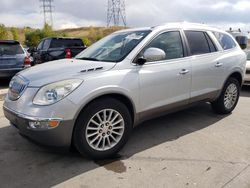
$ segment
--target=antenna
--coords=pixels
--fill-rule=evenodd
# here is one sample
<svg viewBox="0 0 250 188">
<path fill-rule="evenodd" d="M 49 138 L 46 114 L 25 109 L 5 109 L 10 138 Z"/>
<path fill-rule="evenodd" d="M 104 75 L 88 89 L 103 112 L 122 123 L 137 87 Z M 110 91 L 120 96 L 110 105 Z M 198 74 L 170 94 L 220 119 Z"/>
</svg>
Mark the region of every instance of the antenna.
<svg viewBox="0 0 250 188">
<path fill-rule="evenodd" d="M 117 26 L 119 26 L 120 22 L 120 18 L 121 19 L 124 26 L 126 26 L 126 17 L 125 4 L 125 0 L 108 0 L 107 20 L 107 25 L 108 27 L 112 25 Z"/>
<path fill-rule="evenodd" d="M 47 24 L 51 26 L 52 28 L 53 24 L 53 19 L 52 15 L 53 11 L 52 7 L 53 8 L 52 4 L 54 0 L 40 0 L 40 1 L 42 5 L 40 6 L 44 15 L 44 25 Z"/>
</svg>

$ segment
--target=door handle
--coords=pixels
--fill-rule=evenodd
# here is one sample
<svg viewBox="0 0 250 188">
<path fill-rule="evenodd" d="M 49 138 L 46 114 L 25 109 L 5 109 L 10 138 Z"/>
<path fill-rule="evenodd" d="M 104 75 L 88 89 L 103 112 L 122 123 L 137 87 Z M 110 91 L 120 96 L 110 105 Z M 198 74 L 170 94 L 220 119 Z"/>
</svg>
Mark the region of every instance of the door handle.
<svg viewBox="0 0 250 188">
<path fill-rule="evenodd" d="M 190 70 L 184 69 L 182 69 L 179 73 L 179 74 L 184 75 L 190 72 L 188 71 Z"/>
<path fill-rule="evenodd" d="M 224 64 L 223 63 L 217 62 L 215 65 L 215 67 L 220 67 Z"/>
</svg>

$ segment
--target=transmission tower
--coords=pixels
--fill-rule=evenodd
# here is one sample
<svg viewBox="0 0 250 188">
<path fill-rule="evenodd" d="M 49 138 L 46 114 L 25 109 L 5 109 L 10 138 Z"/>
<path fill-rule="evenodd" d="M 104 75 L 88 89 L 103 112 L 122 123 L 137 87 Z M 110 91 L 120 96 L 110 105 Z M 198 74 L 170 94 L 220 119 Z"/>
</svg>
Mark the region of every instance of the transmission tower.
<svg viewBox="0 0 250 188">
<path fill-rule="evenodd" d="M 53 11 L 53 7 L 52 4 L 54 0 L 40 0 L 41 4 L 41 6 L 40 6 L 42 10 L 44 17 L 44 25 L 47 24 L 51 26 L 52 28 L 53 24 L 53 19 L 52 15 Z"/>
<path fill-rule="evenodd" d="M 107 26 L 112 26 L 110 25 L 118 26 L 120 24 L 120 20 L 122 20 L 123 25 L 126 26 L 126 19 L 125 4 L 125 0 L 108 0 L 107 20 Z"/>
</svg>

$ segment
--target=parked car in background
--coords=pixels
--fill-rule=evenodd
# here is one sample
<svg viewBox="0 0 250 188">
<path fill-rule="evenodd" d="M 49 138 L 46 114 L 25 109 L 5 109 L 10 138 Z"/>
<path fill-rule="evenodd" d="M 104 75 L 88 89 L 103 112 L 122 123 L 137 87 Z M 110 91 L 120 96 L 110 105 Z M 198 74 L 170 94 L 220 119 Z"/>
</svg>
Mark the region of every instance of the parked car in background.
<svg viewBox="0 0 250 188">
<path fill-rule="evenodd" d="M 248 34 L 246 33 L 241 31 L 241 29 L 235 30 L 234 31 L 231 27 L 227 32 L 233 36 L 242 49 L 246 49 L 248 44 Z"/>
<path fill-rule="evenodd" d="M 231 34 L 235 39 L 242 49 L 243 49 L 247 56 L 246 71 L 244 78 L 244 80 L 243 84 L 246 85 L 250 85 L 250 49 L 249 42 L 250 42 L 248 38 L 248 34 L 243 32 L 239 29 L 237 30 L 233 30 L 230 28 L 227 32 Z"/>
<path fill-rule="evenodd" d="M 210 102 L 214 111 L 220 114 L 230 114 L 237 105 L 245 72 L 246 60 L 246 55 L 232 36 L 223 31 L 200 24 L 178 23 L 172 23 L 161 26 L 124 30 L 111 34 L 94 44 L 71 60 L 64 59 L 36 66 L 22 72 L 12 79 L 9 91 L 4 103 L 4 113 L 7 119 L 23 134 L 43 144 L 55 146 L 69 146 L 74 145 L 81 154 L 90 156 L 94 158 L 105 158 L 115 154 L 122 148 L 127 141 L 133 127 L 146 120 L 188 107 L 201 102 Z"/>
<path fill-rule="evenodd" d="M 244 80 L 244 85 L 250 85 L 250 51 L 248 51 L 247 60 L 246 68 L 246 72 Z"/>
<path fill-rule="evenodd" d="M 80 38 L 57 38 L 53 37 L 51 38 L 46 38 L 41 41 L 37 47 L 33 50 L 32 55 L 34 59 L 34 64 L 39 64 L 50 61 L 55 60 L 74 57 L 86 48 L 86 47 L 83 42 Z"/>
<path fill-rule="evenodd" d="M 24 49 L 18 41 L 10 40 L 0 40 L 0 78 L 9 78 L 13 76 L 18 72 L 27 68 L 31 66 L 31 61 L 29 55 Z"/>
<path fill-rule="evenodd" d="M 34 65 L 34 61 L 33 56 L 32 58 L 30 51 L 29 53 L 29 48 L 25 47 L 27 48 L 24 48 L 24 49 L 28 56 L 30 60 L 31 64 L 32 67 Z"/>
</svg>

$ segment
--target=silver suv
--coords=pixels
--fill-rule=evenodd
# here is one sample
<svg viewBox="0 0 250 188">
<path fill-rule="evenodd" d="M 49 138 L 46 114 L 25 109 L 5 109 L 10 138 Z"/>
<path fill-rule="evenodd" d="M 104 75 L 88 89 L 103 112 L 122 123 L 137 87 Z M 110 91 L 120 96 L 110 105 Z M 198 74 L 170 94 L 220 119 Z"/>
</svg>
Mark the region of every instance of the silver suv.
<svg viewBox="0 0 250 188">
<path fill-rule="evenodd" d="M 124 30 L 111 34 L 93 45 L 81 53 L 74 59 L 65 59 L 43 64 L 21 72 L 12 79 L 7 97 L 4 104 L 4 111 L 5 115 L 15 127 L 19 129 L 20 133 L 40 143 L 55 146 L 68 146 L 73 145 L 82 155 L 86 154 L 93 158 L 103 158 L 108 157 L 118 152 L 126 142 L 133 127 L 146 120 L 155 117 L 201 102 L 210 102 L 214 111 L 220 114 L 228 114 L 234 109 L 238 101 L 246 64 L 246 56 L 233 37 L 226 32 L 203 25 L 183 23 L 176 23 L 156 27 Z"/>
</svg>

